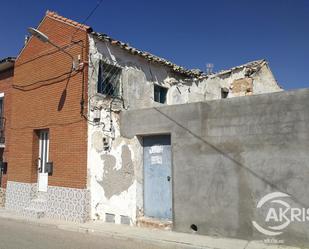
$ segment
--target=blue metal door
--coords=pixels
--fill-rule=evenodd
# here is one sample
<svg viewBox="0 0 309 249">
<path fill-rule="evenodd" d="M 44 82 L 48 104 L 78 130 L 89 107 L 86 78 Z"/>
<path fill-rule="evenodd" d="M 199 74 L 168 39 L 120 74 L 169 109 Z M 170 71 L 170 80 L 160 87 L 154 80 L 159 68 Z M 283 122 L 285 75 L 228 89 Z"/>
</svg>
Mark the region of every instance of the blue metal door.
<svg viewBox="0 0 309 249">
<path fill-rule="evenodd" d="M 169 135 L 159 135 L 157 136 L 147 136 L 143 138 L 144 154 L 144 214 L 149 217 L 159 218 L 164 219 L 172 219 L 172 197 L 171 152 L 171 140 Z"/>
</svg>

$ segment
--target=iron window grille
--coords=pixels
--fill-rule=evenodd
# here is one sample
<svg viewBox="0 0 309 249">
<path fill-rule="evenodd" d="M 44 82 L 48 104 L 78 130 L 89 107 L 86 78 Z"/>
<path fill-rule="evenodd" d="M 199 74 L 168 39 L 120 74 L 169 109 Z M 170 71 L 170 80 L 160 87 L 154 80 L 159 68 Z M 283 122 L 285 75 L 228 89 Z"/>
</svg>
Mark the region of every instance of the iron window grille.
<svg viewBox="0 0 309 249">
<path fill-rule="evenodd" d="M 121 68 L 115 65 L 112 65 L 107 63 L 103 61 L 100 61 L 99 66 L 98 80 L 97 87 L 97 92 L 106 95 L 116 97 L 120 95 L 120 84 Z"/>
</svg>

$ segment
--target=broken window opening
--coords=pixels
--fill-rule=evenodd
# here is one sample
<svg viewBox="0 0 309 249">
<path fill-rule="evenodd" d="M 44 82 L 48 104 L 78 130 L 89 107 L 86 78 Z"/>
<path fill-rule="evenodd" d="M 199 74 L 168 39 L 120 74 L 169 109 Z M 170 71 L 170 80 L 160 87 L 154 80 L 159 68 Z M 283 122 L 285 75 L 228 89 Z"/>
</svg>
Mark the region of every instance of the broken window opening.
<svg viewBox="0 0 309 249">
<path fill-rule="evenodd" d="M 221 98 L 223 99 L 228 97 L 229 91 L 226 87 L 222 88 L 221 89 Z"/>
<path fill-rule="evenodd" d="M 121 68 L 117 66 L 105 63 L 106 62 L 100 61 L 99 66 L 98 80 L 97 87 L 97 92 L 106 95 L 116 97 L 120 95 L 120 84 Z"/>
<path fill-rule="evenodd" d="M 155 102 L 164 103 L 162 104 L 166 103 L 166 97 L 168 89 L 164 87 L 154 84 L 154 100 Z"/>
</svg>

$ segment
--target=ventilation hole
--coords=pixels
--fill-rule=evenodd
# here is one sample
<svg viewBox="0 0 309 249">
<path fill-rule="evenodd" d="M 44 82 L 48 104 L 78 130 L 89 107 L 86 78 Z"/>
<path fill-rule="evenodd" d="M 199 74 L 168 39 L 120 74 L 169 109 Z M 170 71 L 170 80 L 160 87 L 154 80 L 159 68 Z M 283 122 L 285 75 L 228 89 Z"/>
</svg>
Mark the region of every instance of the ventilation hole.
<svg viewBox="0 0 309 249">
<path fill-rule="evenodd" d="M 194 232 L 198 231 L 198 227 L 194 224 L 193 224 L 190 226 L 191 228 Z"/>
</svg>

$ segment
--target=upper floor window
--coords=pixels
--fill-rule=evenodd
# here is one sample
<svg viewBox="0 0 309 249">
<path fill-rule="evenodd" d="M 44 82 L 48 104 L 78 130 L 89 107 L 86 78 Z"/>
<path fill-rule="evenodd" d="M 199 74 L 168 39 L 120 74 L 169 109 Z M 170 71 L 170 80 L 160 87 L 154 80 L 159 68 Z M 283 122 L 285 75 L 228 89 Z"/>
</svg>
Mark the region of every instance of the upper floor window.
<svg viewBox="0 0 309 249">
<path fill-rule="evenodd" d="M 114 65 L 108 64 L 102 61 L 100 61 L 99 68 L 98 79 L 97 88 L 97 92 L 103 94 L 111 96 L 119 96 L 120 83 L 121 69 L 120 67 Z"/>
<path fill-rule="evenodd" d="M 155 102 L 164 103 L 162 104 L 166 103 L 166 97 L 168 89 L 164 87 L 154 84 L 154 100 Z"/>
</svg>

